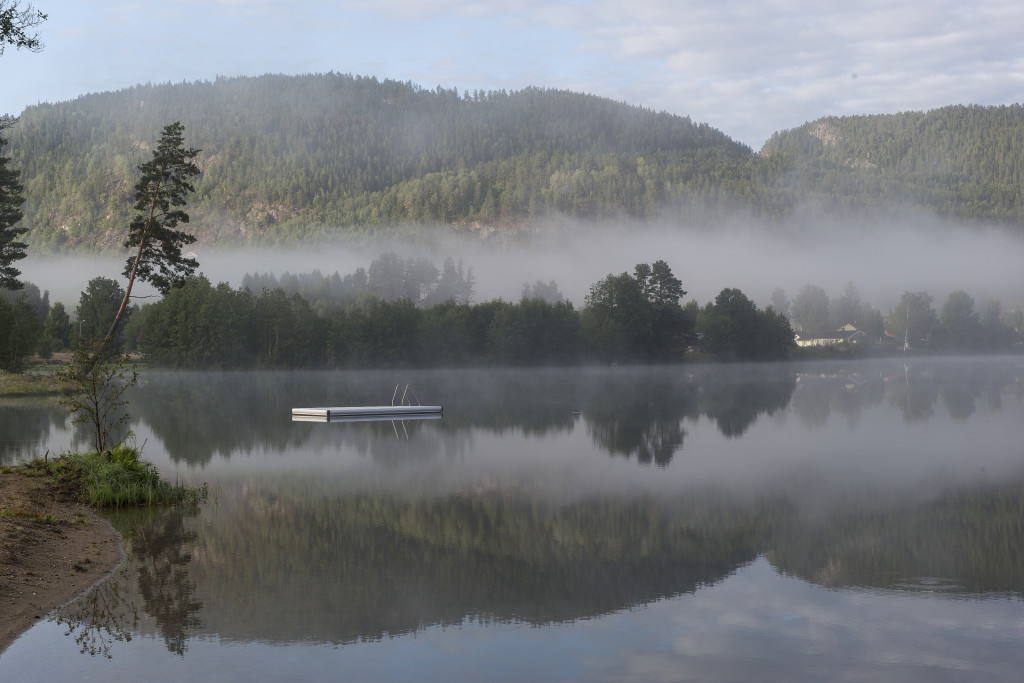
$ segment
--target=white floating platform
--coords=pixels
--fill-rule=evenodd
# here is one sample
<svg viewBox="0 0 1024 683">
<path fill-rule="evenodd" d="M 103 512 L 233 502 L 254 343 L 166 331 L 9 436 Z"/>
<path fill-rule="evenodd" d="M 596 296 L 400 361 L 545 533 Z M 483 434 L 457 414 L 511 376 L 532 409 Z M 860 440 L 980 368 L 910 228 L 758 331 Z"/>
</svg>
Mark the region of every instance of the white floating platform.
<svg viewBox="0 0 1024 683">
<path fill-rule="evenodd" d="M 355 416 L 334 416 L 328 417 L 324 416 L 302 415 L 292 414 L 292 422 L 316 422 L 327 423 L 389 421 L 401 420 L 400 421 L 443 419 L 443 414 L 439 412 L 437 413 L 403 414 L 399 415 L 391 414 L 379 414 Z"/>
<path fill-rule="evenodd" d="M 361 407 L 328 407 L 306 408 L 293 408 L 292 413 L 293 417 L 307 417 L 324 419 L 341 418 L 372 417 L 384 418 L 389 417 L 408 417 L 420 415 L 440 415 L 444 409 L 440 406 L 363 406 Z"/>
</svg>

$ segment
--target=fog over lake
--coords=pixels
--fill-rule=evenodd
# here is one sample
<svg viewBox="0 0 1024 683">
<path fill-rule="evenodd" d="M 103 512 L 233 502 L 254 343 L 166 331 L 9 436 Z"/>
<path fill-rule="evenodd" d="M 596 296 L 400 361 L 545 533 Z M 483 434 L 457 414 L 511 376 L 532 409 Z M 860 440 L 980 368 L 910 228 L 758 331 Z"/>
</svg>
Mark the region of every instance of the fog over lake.
<svg viewBox="0 0 1024 683">
<path fill-rule="evenodd" d="M 848 224 L 810 216 L 794 228 L 782 229 L 736 221 L 709 231 L 677 226 L 655 227 L 621 223 L 598 227 L 567 222 L 537 227 L 536 233 L 504 245 L 427 230 L 414 242 L 393 239 L 367 242 L 357 246 L 253 248 L 197 247 L 198 270 L 215 284 L 224 281 L 237 288 L 247 273 L 298 274 L 318 270 L 327 276 L 337 271 L 343 276 L 369 264 L 385 250 L 430 258 L 439 266 L 448 256 L 460 261 L 476 275 L 474 302 L 497 298 L 518 301 L 524 283 L 555 280 L 563 294 L 580 308 L 591 285 L 610 273 L 630 272 L 637 263 L 666 260 L 689 294 L 703 305 L 726 287 L 738 288 L 764 308 L 774 287 L 781 287 L 792 295 L 809 282 L 837 297 L 851 281 L 864 299 L 885 314 L 905 291 L 928 291 L 939 308 L 951 291 L 965 290 L 981 304 L 995 297 L 1008 309 L 1024 308 L 1024 268 L 1024 239 L 995 228 L 964 227 L 928 219 L 894 219 L 890 222 Z M 24 279 L 51 293 L 51 301 L 63 301 L 70 312 L 89 279 L 99 276 L 123 280 L 124 256 L 48 256 L 31 253 L 20 265 Z M 142 297 L 156 294 L 144 285 L 136 293 Z"/>
</svg>

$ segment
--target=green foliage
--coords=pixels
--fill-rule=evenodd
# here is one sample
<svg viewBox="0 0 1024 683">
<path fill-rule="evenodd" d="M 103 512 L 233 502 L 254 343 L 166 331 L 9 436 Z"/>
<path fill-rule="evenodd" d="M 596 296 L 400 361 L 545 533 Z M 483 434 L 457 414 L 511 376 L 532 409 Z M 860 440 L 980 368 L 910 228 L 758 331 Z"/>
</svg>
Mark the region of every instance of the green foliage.
<svg viewBox="0 0 1024 683">
<path fill-rule="evenodd" d="M 496 310 L 488 331 L 488 357 L 492 363 L 512 366 L 554 364 L 564 365 L 577 362 L 581 345 L 579 317 L 571 302 L 564 301 L 553 303 L 539 297 L 529 298 L 523 297 L 518 304 L 509 304 L 501 306 Z"/>
<path fill-rule="evenodd" d="M 357 239 L 405 223 L 441 223 L 459 230 L 506 229 L 561 214 L 591 221 L 625 216 L 641 221 L 707 222 L 735 210 L 771 221 L 789 221 L 809 202 L 834 215 L 872 213 L 910 205 L 944 217 L 1001 222 L 1019 228 L 1024 222 L 1024 176 L 1019 160 L 1024 154 L 1024 106 L 952 106 L 928 112 L 823 119 L 774 135 L 757 155 L 708 125 L 583 94 L 535 88 L 515 92 L 465 93 L 423 89 L 409 83 L 332 74 L 223 79 L 210 83 L 148 85 L 27 108 L 11 132 L 10 160 L 23 172 L 25 226 L 32 246 L 53 250 L 109 245 L 132 218 L 133 169 L 146 159 L 142 141 L 168 117 L 186 122 L 202 152 L 194 160 L 204 171 L 190 204 L 194 224 L 217 228 L 218 239 L 268 243 L 296 243 L 340 232 Z"/>
<path fill-rule="evenodd" d="M 162 293 L 181 285 L 199 264 L 194 259 L 182 254 L 181 247 L 195 242 L 196 238 L 177 229 L 179 223 L 189 223 L 189 217 L 183 208 L 188 194 L 194 191 L 189 179 L 201 173 L 192 160 L 200 151 L 183 147 L 183 127 L 179 121 L 166 126 L 151 160 L 139 166 L 141 176 L 135 187 L 136 200 L 135 211 L 124 246 L 135 249 L 135 254 L 127 259 L 124 274 L 127 279 L 127 285 L 107 331 L 96 350 L 96 355 L 104 354 L 115 339 L 128 314 L 128 306 L 133 286 L 137 278 L 151 283 Z"/>
<path fill-rule="evenodd" d="M 188 278 L 181 287 L 170 290 L 159 303 L 147 306 L 141 310 L 142 324 L 141 347 L 150 361 L 170 367 L 209 367 L 242 368 L 256 365 L 257 346 L 256 297 L 246 289 L 233 290 L 224 282 L 214 288 L 204 276 Z"/>
<path fill-rule="evenodd" d="M 682 288 L 682 282 L 674 276 L 668 264 L 663 260 L 659 260 L 651 264 L 639 264 L 635 267 L 634 276 L 644 297 L 653 304 L 677 304 L 686 293 Z"/>
<path fill-rule="evenodd" d="M 1020 133 L 1024 120 L 1024 104 L 996 106 L 954 105 L 927 112 L 906 112 L 890 115 L 827 117 L 772 136 L 759 153 L 773 189 L 765 194 L 775 199 L 779 208 L 810 199 L 830 213 L 872 211 L 880 207 L 909 205 L 927 208 L 935 214 L 958 219 L 982 219 L 1021 227 L 1024 222 L 1024 169 L 1019 162 L 1024 154 L 1024 137 Z"/>
<path fill-rule="evenodd" d="M 502 226 L 562 214 L 590 219 L 630 216 L 646 221 L 739 194 L 752 195 L 752 152 L 709 126 L 588 95 L 539 88 L 458 96 L 454 91 L 425 90 L 408 83 L 330 73 L 317 75 L 219 79 L 214 83 L 141 86 L 53 105 L 45 104 L 27 108 L 12 135 L 12 157 L 23 171 L 28 192 L 25 213 L 32 243 L 52 250 L 99 244 L 130 221 L 132 170 L 145 156 L 136 141 L 145 140 L 164 117 L 182 120 L 203 152 L 195 158 L 204 171 L 190 205 L 194 223 L 217 227 L 219 235 L 263 243 L 306 241 L 340 229 L 358 236 L 401 223 L 442 223 L 462 229 L 478 225 Z"/>
<path fill-rule="evenodd" d="M 242 280 L 242 287 L 257 295 L 263 291 L 280 289 L 289 297 L 298 296 L 304 299 L 318 312 L 340 308 L 350 308 L 367 303 L 372 298 L 387 302 L 406 300 L 424 308 L 450 301 L 465 304 L 472 300 L 475 277 L 472 268 L 465 270 L 461 261 L 457 265 L 451 257 L 445 260 L 442 270 L 438 270 L 429 259 L 422 257 L 404 258 L 393 252 L 385 252 L 371 262 L 368 270 L 361 268 L 343 278 L 336 272 L 328 278 L 317 270 L 304 274 L 293 274 L 286 272 L 279 278 L 271 274 L 246 274 Z"/>
<path fill-rule="evenodd" d="M 78 323 L 77 329 L 73 328 L 78 335 L 79 343 L 102 340 L 107 333 L 125 296 L 125 289 L 115 280 L 101 276 L 90 279 L 86 288 L 80 295 L 79 303 L 75 310 Z M 107 345 L 108 349 L 117 352 L 121 347 L 122 341 L 119 336 L 114 336 Z M 121 323 L 122 327 L 125 319 Z"/>
<path fill-rule="evenodd" d="M 6 46 L 10 45 L 18 49 L 24 48 L 33 52 L 39 52 L 43 46 L 37 34 L 30 31 L 46 20 L 48 16 L 37 10 L 30 4 L 22 6 L 20 0 L 0 0 L 0 56 L 4 53 Z"/>
<path fill-rule="evenodd" d="M 707 304 L 697 319 L 697 329 L 701 349 L 721 360 L 738 360 L 755 361 L 785 359 L 795 346 L 793 331 L 787 318 L 776 312 L 770 307 L 763 312 L 739 290 L 727 288 L 721 291 L 714 301 Z"/>
<path fill-rule="evenodd" d="M 33 283 L 29 282 L 22 282 L 17 290 L 0 289 L 0 298 L 4 298 L 10 303 L 16 303 L 19 301 L 24 301 L 31 305 L 40 321 L 45 321 L 50 308 L 48 291 L 40 291 L 39 287 Z"/>
<path fill-rule="evenodd" d="M 978 347 L 982 330 L 979 314 L 974 310 L 974 300 L 965 291 L 959 290 L 950 294 L 942 309 L 937 337 L 937 345 L 946 350 L 961 351 L 973 349 Z"/>
<path fill-rule="evenodd" d="M 607 276 L 593 285 L 585 299 L 585 306 L 581 314 L 581 331 L 590 354 L 604 361 L 668 362 L 681 359 L 689 343 L 694 321 L 681 307 L 678 300 L 686 293 L 666 262 L 658 261 L 653 264 L 638 264 L 633 275 L 626 273 Z"/>
<path fill-rule="evenodd" d="M 17 371 L 23 368 L 27 359 L 36 351 L 43 334 L 43 325 L 39 318 L 36 310 L 27 299 L 20 297 L 11 304 L 5 297 L 0 296 L 0 370 Z"/>
<path fill-rule="evenodd" d="M 51 306 L 44 323 L 44 336 L 52 350 L 62 350 L 70 348 L 73 331 L 70 317 L 66 311 L 63 303 L 58 301 Z"/>
<path fill-rule="evenodd" d="M 833 326 L 829 298 L 823 289 L 815 285 L 807 284 L 800 291 L 791 303 L 790 308 L 793 321 L 797 328 L 806 332 L 817 333 L 829 331 Z"/>
<path fill-rule="evenodd" d="M 164 294 L 173 286 L 179 286 L 184 279 L 194 271 L 198 264 L 194 259 L 182 255 L 181 248 L 196 241 L 195 236 L 177 230 L 179 223 L 189 223 L 189 217 L 183 208 L 188 194 L 195 191 L 189 179 L 200 174 L 199 168 L 192 161 L 201 150 L 184 147 L 184 127 L 179 121 L 165 127 L 151 160 L 138 166 L 141 176 L 135 186 L 135 218 L 129 223 L 129 232 L 123 246 L 138 250 L 127 262 L 123 274 L 129 279 L 128 292 L 136 277 L 152 284 Z"/>
<path fill-rule="evenodd" d="M 23 216 L 21 209 L 24 199 L 21 193 L 24 187 L 19 180 L 20 172 L 9 166 L 11 160 L 0 153 L 0 288 L 15 290 L 21 287 L 18 277 L 21 272 L 13 265 L 16 261 L 25 258 L 26 244 L 18 239 L 29 230 L 26 226 L 19 224 Z M 0 151 L 6 146 L 7 140 L 0 134 Z M 0 120 L 0 133 L 6 127 L 5 122 Z M 0 10 L 0 19 L 5 12 Z M 2 41 L 0 41 L 0 52 L 2 52 Z"/>
<path fill-rule="evenodd" d="M 539 298 L 551 303 L 558 303 L 564 301 L 564 296 L 558 288 L 557 283 L 552 279 L 546 283 L 539 279 L 534 283 L 524 283 L 522 290 L 521 297 L 525 299 Z"/>
<path fill-rule="evenodd" d="M 618 275 L 608 275 L 593 285 L 585 299 L 585 305 L 581 317 L 581 328 L 589 348 L 599 358 L 606 361 L 631 360 L 631 351 L 640 344 L 643 331 L 643 320 L 646 301 L 638 282 L 630 275 L 624 272 Z"/>
<path fill-rule="evenodd" d="M 93 433 L 96 450 L 102 452 L 108 449 L 113 434 L 127 422 L 128 415 L 124 408 L 128 403 L 124 396 L 125 392 L 137 382 L 137 372 L 127 356 L 115 355 L 98 356 L 95 347 L 80 346 L 75 350 L 72 361 L 57 374 L 65 385 L 61 392 L 60 404 L 70 411 L 73 424 L 86 424 Z"/>
<path fill-rule="evenodd" d="M 339 274 L 247 275 L 238 291 L 223 282 L 215 287 L 204 277 L 193 277 L 140 311 L 137 323 L 142 351 L 150 363 L 181 368 L 416 367 L 498 365 L 507 366 L 563 365 L 584 362 L 662 363 L 683 361 L 695 347 L 722 360 L 774 360 L 787 358 L 794 348 L 794 334 L 788 318 L 771 306 L 762 311 L 741 291 L 728 288 L 703 307 L 696 300 L 680 306 L 681 284 L 664 262 L 638 265 L 633 274 L 608 275 L 593 285 L 580 312 L 569 302 L 524 296 L 517 302 L 495 300 L 471 304 L 451 299 L 431 304 L 432 293 L 422 289 L 418 303 L 406 297 L 386 301 L 370 292 L 370 280 L 364 268 L 342 278 Z M 880 312 L 862 300 L 850 283 L 841 297 L 831 300 L 815 286 L 822 319 L 853 324 L 867 336 L 857 335 L 862 347 L 842 350 L 845 356 L 895 352 L 895 346 L 881 344 L 887 328 Z M 996 301 L 991 303 L 977 325 L 977 339 L 964 351 L 1009 351 L 1020 337 Z M 917 341 L 915 348 L 939 351 L 951 349 L 944 327 L 934 320 L 930 333 Z M 389 257 L 374 262 L 395 264 L 396 283 L 408 282 L 405 267 L 420 260 Z M 802 356 L 834 357 L 841 351 L 835 347 L 800 351 Z M 527 285 L 523 290 L 545 292 L 558 300 L 556 284 Z M 905 319 L 902 307 L 889 315 L 891 325 Z M 778 290 L 772 298 L 788 304 L 784 291 Z"/>
<path fill-rule="evenodd" d="M 886 320 L 886 330 L 907 348 L 923 348 L 927 346 L 931 337 L 937 326 L 937 317 L 932 305 L 932 297 L 926 291 L 912 292 L 904 292 L 899 303 L 889 314 Z"/>
<path fill-rule="evenodd" d="M 65 454 L 46 465 L 59 482 L 70 484 L 81 491 L 83 499 L 89 504 L 98 507 L 116 508 L 132 506 L 149 506 L 179 503 L 196 504 L 207 498 L 206 486 L 197 489 L 177 484 L 173 485 L 161 479 L 157 470 L 152 464 L 142 460 L 137 449 L 121 444 L 110 451 L 96 451 L 87 453 Z"/>
</svg>

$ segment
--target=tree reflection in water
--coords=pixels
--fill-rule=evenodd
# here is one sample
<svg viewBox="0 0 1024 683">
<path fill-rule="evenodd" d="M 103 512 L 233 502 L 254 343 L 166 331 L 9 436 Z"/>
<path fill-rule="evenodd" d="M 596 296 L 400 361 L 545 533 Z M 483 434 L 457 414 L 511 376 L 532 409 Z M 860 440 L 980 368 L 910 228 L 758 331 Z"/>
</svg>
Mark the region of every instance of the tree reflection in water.
<svg viewBox="0 0 1024 683">
<path fill-rule="evenodd" d="M 126 562 L 112 577 L 96 586 L 83 597 L 70 603 L 59 609 L 53 619 L 59 625 L 67 627 L 66 636 L 73 636 L 82 654 L 101 655 L 111 659 L 111 648 L 114 642 L 130 642 L 139 622 L 139 615 L 137 606 L 129 593 L 130 568 Z"/>
<path fill-rule="evenodd" d="M 165 642 L 169 651 L 181 655 L 186 651 L 189 633 L 202 626 L 198 614 L 204 604 L 195 598 L 196 583 L 190 579 L 186 566 L 191 560 L 191 554 L 184 550 L 184 544 L 196 541 L 195 531 L 185 531 L 185 516 L 196 516 L 198 509 L 175 506 L 161 519 L 145 527 L 139 528 L 132 541 L 132 555 L 143 560 L 138 570 L 138 588 L 143 600 L 146 613 L 155 618 L 158 631 Z"/>
<path fill-rule="evenodd" d="M 170 653 L 185 655 L 188 638 L 202 626 L 198 615 L 204 604 L 195 597 L 196 583 L 189 578 L 187 566 L 193 558 L 185 548 L 196 540 L 196 532 L 186 529 L 186 520 L 199 514 L 197 506 L 179 506 L 168 508 L 148 508 L 140 510 L 120 510 L 110 513 L 111 522 L 129 542 L 129 557 L 114 576 L 98 585 L 84 597 L 61 608 L 53 618 L 57 623 L 68 627 L 66 635 L 74 637 L 82 653 L 110 658 L 113 643 L 130 641 L 135 633 L 145 630 L 147 618 L 154 620 L 156 633 L 163 639 Z"/>
</svg>

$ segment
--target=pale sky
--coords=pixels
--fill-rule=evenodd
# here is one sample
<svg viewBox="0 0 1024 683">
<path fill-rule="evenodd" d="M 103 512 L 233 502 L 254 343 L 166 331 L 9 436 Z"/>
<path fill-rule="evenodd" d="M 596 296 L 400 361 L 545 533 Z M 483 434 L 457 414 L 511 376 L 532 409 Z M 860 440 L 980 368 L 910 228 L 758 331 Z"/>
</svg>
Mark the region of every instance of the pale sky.
<svg viewBox="0 0 1024 683">
<path fill-rule="evenodd" d="M 28 105 L 68 100 L 87 93 L 121 89 L 135 84 L 211 80 L 219 76 L 337 72 L 409 81 L 425 87 L 514 90 L 530 86 L 570 89 L 690 117 L 758 150 L 771 134 L 828 115 L 870 114 L 932 109 L 950 104 L 1005 104 L 1024 101 L 1024 4 L 1018 0 L 893 0 L 832 3 L 797 0 L 738 2 L 731 0 L 506 0 L 502 2 L 461 0 L 35 0 L 30 3 L 50 17 L 40 28 L 45 48 L 40 54 L 8 49 L 0 58 L 0 113 L 18 114 Z"/>
</svg>

